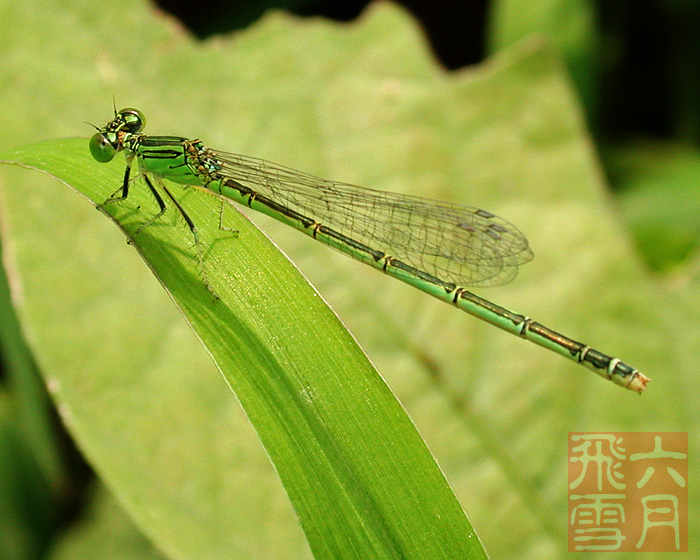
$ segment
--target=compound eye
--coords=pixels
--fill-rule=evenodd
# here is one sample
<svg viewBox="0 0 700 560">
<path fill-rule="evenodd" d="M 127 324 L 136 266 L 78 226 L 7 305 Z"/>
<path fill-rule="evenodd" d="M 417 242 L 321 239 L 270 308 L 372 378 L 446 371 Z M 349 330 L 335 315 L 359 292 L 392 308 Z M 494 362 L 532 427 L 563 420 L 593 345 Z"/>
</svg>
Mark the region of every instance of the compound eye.
<svg viewBox="0 0 700 560">
<path fill-rule="evenodd" d="M 132 134 L 137 134 L 142 131 L 145 126 L 145 118 L 142 112 L 133 108 L 126 108 L 119 111 L 118 115 L 122 120 L 124 124 L 123 129 Z"/>
<path fill-rule="evenodd" d="M 90 151 L 94 159 L 101 163 L 105 163 L 110 161 L 115 157 L 116 149 L 106 136 L 100 132 L 98 132 L 91 137 L 89 144 Z"/>
</svg>

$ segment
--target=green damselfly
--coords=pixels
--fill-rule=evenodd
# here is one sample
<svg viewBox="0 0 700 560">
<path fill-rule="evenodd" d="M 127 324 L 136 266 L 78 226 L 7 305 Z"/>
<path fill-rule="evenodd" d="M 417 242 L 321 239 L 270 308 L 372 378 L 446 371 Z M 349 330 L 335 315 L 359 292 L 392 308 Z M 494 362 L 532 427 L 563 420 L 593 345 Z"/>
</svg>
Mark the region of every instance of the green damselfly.
<svg viewBox="0 0 700 560">
<path fill-rule="evenodd" d="M 203 259 L 195 224 L 162 180 L 203 188 L 268 215 L 354 258 L 500 328 L 562 355 L 631 390 L 641 393 L 649 379 L 631 366 L 560 334 L 520 314 L 509 311 L 466 290 L 464 286 L 491 286 L 507 283 L 515 277 L 518 266 L 532 260 L 533 254 L 524 235 L 509 222 L 481 209 L 370 189 L 322 179 L 256 158 L 216 151 L 206 147 L 201 141 L 171 136 L 150 136 L 143 134 L 146 119 L 139 110 L 127 108 L 115 112 L 114 118 L 91 137 L 89 145 L 92 156 L 99 162 L 110 162 L 120 150 L 125 152 L 126 167 L 122 185 L 107 202 L 122 200 L 128 197 L 132 164 L 136 158 L 142 177 L 158 204 L 159 211 L 140 227 L 139 231 L 160 217 L 167 209 L 161 190 L 183 217 L 193 235 L 201 266 Z"/>
</svg>

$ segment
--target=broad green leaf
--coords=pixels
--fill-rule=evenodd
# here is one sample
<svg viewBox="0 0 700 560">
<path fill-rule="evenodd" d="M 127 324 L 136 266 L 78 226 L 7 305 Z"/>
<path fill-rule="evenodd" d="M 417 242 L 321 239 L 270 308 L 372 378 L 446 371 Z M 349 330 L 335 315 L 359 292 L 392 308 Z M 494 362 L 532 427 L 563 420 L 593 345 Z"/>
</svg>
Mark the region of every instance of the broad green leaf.
<svg viewBox="0 0 700 560">
<path fill-rule="evenodd" d="M 481 67 L 450 75 L 437 70 L 414 23 L 393 5 L 379 4 L 351 26 L 271 14 L 247 31 L 199 43 L 139 1 L 106 4 L 74 1 L 70 6 L 27 2 L 1 4 L 0 22 L 12 22 L 0 35 L 6 77 L 0 114 L 1 149 L 50 138 L 89 134 L 82 120 L 100 125 L 111 116 L 111 100 L 146 111 L 149 133 L 197 136 L 215 148 L 262 157 L 331 179 L 477 205 L 506 217 L 526 233 L 537 256 L 511 285 L 479 293 L 627 361 L 653 378 L 647 393 L 638 398 L 555 355 L 502 332 L 327 249 L 268 219 L 251 216 L 295 262 L 347 325 L 411 415 L 493 558 L 558 558 L 566 554 L 566 439 L 568 431 L 630 430 L 696 430 L 694 377 L 700 351 L 697 329 L 700 296 L 691 284 L 681 292 L 650 282 L 609 197 L 560 60 L 543 44 L 519 44 Z M 206 355 L 123 235 L 96 211 L 60 185 L 28 172 L 2 173 L 3 227 L 16 306 L 61 409 L 88 458 L 142 529 L 172 557 L 303 558 L 305 543 L 286 497 L 253 432 Z M 93 183 L 106 179 L 116 190 L 121 169 L 91 163 Z M 293 308 L 294 302 L 276 293 L 274 283 L 257 283 L 259 294 Z M 240 278 L 242 268 L 214 257 L 210 268 Z M 167 230 L 188 231 L 173 218 L 146 230 L 150 236 Z M 240 239 L 216 244 L 216 250 L 253 251 Z M 83 431 L 74 429 L 77 409 L 89 412 Z M 183 192 L 188 208 L 210 198 Z M 246 262 L 247 272 L 262 280 L 267 271 Z M 698 534 L 698 512 L 690 512 L 691 535 Z M 195 259 L 189 245 L 178 258 L 191 264 Z M 154 207 L 144 195 L 141 213 Z M 691 486 L 691 504 L 697 503 L 697 489 Z M 239 224 L 233 209 L 226 218 Z M 252 289 L 244 281 L 235 290 Z"/>
</svg>

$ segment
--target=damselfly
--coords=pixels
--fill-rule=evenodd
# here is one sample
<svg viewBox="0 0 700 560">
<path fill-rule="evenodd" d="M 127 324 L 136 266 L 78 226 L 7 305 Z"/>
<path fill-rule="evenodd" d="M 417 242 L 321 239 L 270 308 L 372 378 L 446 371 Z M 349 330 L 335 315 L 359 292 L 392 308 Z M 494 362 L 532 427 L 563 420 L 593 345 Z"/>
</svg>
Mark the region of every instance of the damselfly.
<svg viewBox="0 0 700 560">
<path fill-rule="evenodd" d="M 117 152 L 125 151 L 126 167 L 122 185 L 107 202 L 122 200 L 128 197 L 132 164 L 136 158 L 142 176 L 160 208 L 140 229 L 158 219 L 167 210 L 162 191 L 183 217 L 193 235 L 200 264 L 203 258 L 196 226 L 162 179 L 203 188 L 268 215 L 352 257 L 498 327 L 562 355 L 631 390 L 642 393 L 648 380 L 641 372 L 621 361 L 562 335 L 520 314 L 509 311 L 468 291 L 465 286 L 491 286 L 507 283 L 515 277 L 518 266 L 532 260 L 533 254 L 524 235 L 509 222 L 485 210 L 399 194 L 379 191 L 322 179 L 256 158 L 215 151 L 198 140 L 169 136 L 150 136 L 142 134 L 146 120 L 140 111 L 126 107 L 90 139 L 90 152 L 99 163 L 111 161 Z"/>
</svg>

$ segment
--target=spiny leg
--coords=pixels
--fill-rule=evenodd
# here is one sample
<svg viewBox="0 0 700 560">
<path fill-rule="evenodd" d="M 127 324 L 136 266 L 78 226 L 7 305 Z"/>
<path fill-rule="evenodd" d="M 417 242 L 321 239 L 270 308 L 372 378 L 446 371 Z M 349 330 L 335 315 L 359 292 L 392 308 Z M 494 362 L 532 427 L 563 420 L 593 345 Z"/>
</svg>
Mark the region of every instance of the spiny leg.
<svg viewBox="0 0 700 560">
<path fill-rule="evenodd" d="M 167 187 L 159 178 L 154 177 L 158 184 L 163 190 L 175 206 L 186 223 L 192 234 L 197 255 L 198 262 L 203 282 L 208 291 L 217 299 L 219 299 L 218 294 L 212 289 L 207 276 L 203 253 L 196 225 L 194 223 L 178 200 L 173 195 Z M 138 232 L 158 218 L 164 210 L 139 228 Z M 147 183 L 155 195 L 157 192 L 147 176 L 145 176 Z"/>
<path fill-rule="evenodd" d="M 144 180 L 157 203 L 160 210 L 149 219 L 138 227 L 134 233 L 134 237 L 142 231 L 149 226 L 163 215 L 167 208 L 165 203 L 159 192 L 155 187 L 147 174 L 143 173 Z M 165 192 L 172 197 L 160 180 L 156 179 Z"/>
<path fill-rule="evenodd" d="M 108 204 L 121 201 L 127 199 L 128 195 L 131 168 L 132 166 L 133 156 L 127 156 L 124 176 L 122 184 L 108 199 L 98 206 L 98 209 L 101 209 Z M 119 196 L 116 195 L 120 192 Z"/>
<path fill-rule="evenodd" d="M 133 160 L 133 156 L 127 157 L 127 161 L 122 186 L 115 191 L 110 197 L 97 207 L 100 211 L 108 204 L 122 201 L 128 199 L 129 187 L 131 181 L 130 174 Z M 166 209 L 166 206 L 161 196 L 155 188 L 144 171 L 141 170 L 140 174 L 144 179 L 156 201 L 160 210 L 145 223 L 140 226 L 135 232 L 134 235 L 138 234 L 146 227 L 163 215 Z"/>
<path fill-rule="evenodd" d="M 232 234 L 233 238 L 237 238 L 240 232 L 237 229 L 228 227 L 223 225 L 224 215 L 224 209 L 226 202 L 222 197 L 220 200 L 219 221 L 219 226 L 218 224 L 219 230 L 228 232 Z"/>
</svg>

